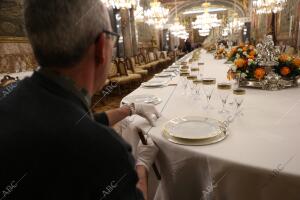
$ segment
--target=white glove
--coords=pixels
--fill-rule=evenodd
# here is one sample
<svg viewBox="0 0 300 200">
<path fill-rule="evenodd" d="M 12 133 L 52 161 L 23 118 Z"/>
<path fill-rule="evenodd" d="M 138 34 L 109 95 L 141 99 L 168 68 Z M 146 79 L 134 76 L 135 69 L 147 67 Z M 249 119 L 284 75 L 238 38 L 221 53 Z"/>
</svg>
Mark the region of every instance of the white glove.
<svg viewBox="0 0 300 200">
<path fill-rule="evenodd" d="M 136 158 L 137 150 L 138 142 L 139 144 L 140 138 L 138 132 L 143 130 L 140 129 L 140 128 L 131 123 L 132 124 L 128 124 L 128 122 L 127 122 L 125 127 L 122 127 L 122 130 L 121 135 L 124 140 L 131 145 L 132 149 L 132 153 L 135 158 Z"/>
<path fill-rule="evenodd" d="M 134 108 L 132 114 L 135 114 L 139 115 L 144 118 L 148 120 L 148 122 L 152 125 L 150 126 L 155 126 L 154 124 L 155 116 L 156 118 L 156 119 L 160 117 L 160 115 L 156 109 L 154 105 L 148 104 L 134 104 Z"/>
<path fill-rule="evenodd" d="M 156 157 L 159 150 L 157 146 L 156 146 L 153 141 L 149 136 L 147 139 L 147 145 L 143 145 L 140 140 L 137 149 L 137 161 L 136 165 L 141 165 L 145 167 L 148 172 Z"/>
</svg>

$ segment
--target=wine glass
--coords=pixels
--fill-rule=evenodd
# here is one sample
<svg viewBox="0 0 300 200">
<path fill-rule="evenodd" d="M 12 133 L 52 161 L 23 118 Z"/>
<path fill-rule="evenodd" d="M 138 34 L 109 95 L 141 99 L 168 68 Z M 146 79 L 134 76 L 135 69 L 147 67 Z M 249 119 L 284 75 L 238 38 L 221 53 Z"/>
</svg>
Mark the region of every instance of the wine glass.
<svg viewBox="0 0 300 200">
<path fill-rule="evenodd" d="M 187 72 L 180 72 L 180 78 L 182 85 L 184 89 L 184 91 L 183 95 L 186 95 L 186 91 L 188 83 L 187 76 L 191 75 Z"/>
<path fill-rule="evenodd" d="M 230 92 L 231 88 L 231 84 L 229 83 L 219 83 L 217 86 L 220 99 L 221 99 L 222 105 L 222 109 L 218 112 L 222 113 L 226 113 L 229 111 L 225 110 L 225 108 Z"/>
<path fill-rule="evenodd" d="M 196 79 L 197 80 L 193 80 L 194 87 L 195 93 L 195 100 L 200 100 L 200 94 L 202 82 L 202 80 Z"/>
<path fill-rule="evenodd" d="M 203 78 L 202 82 L 203 86 L 203 91 L 207 99 L 207 104 L 205 108 L 206 109 L 208 109 L 210 106 L 210 102 L 213 92 L 215 88 L 216 80 L 215 78 Z"/>
<path fill-rule="evenodd" d="M 237 88 L 238 89 L 234 89 L 233 92 L 234 96 L 234 100 L 236 104 L 235 116 L 238 115 L 243 115 L 242 111 L 241 110 L 241 106 L 244 101 L 244 97 L 246 93 L 246 90 L 245 89 Z"/>
<path fill-rule="evenodd" d="M 204 63 L 199 62 L 198 65 L 199 71 L 199 75 L 200 77 L 198 78 L 202 79 L 203 77 L 203 73 Z"/>
<path fill-rule="evenodd" d="M 187 75 L 188 85 L 190 89 L 192 95 L 193 94 L 194 88 L 194 86 L 193 81 L 197 79 L 197 76 L 195 76 L 189 75 L 188 77 Z"/>
<path fill-rule="evenodd" d="M 199 75 L 199 72 L 200 70 L 198 66 L 194 66 L 196 67 L 193 67 L 190 69 L 191 73 L 192 76 L 196 76 L 198 79 Z"/>
</svg>

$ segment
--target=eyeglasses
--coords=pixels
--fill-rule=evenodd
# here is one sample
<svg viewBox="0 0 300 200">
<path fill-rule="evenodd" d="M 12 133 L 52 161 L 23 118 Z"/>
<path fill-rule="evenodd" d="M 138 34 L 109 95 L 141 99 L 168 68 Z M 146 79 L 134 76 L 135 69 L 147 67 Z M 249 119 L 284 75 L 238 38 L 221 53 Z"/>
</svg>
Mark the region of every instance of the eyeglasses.
<svg viewBox="0 0 300 200">
<path fill-rule="evenodd" d="M 113 43 L 114 46 L 120 36 L 118 33 L 106 30 L 103 30 L 103 34 L 104 32 L 110 39 L 111 37 L 111 39 Z"/>
</svg>

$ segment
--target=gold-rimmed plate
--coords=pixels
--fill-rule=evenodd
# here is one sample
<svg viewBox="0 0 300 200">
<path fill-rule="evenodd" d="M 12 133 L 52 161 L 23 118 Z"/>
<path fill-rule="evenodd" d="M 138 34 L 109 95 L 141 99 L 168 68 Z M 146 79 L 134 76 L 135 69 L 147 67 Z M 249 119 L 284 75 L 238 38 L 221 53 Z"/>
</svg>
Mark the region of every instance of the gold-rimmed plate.
<svg viewBox="0 0 300 200">
<path fill-rule="evenodd" d="M 215 137 L 221 134 L 224 134 L 224 125 L 221 121 L 211 118 L 204 117 L 200 116 L 185 116 L 183 117 L 178 117 L 171 120 L 167 122 L 164 126 L 164 130 L 168 135 L 178 139 L 193 140 L 201 140 L 210 139 Z"/>
<path fill-rule="evenodd" d="M 216 136 L 217 137 L 209 138 L 210 139 L 193 140 L 177 138 L 169 135 L 166 131 L 163 131 L 163 137 L 165 138 L 169 141 L 175 144 L 191 146 L 200 146 L 214 144 L 219 142 L 227 138 L 228 134 L 225 132 Z"/>
</svg>

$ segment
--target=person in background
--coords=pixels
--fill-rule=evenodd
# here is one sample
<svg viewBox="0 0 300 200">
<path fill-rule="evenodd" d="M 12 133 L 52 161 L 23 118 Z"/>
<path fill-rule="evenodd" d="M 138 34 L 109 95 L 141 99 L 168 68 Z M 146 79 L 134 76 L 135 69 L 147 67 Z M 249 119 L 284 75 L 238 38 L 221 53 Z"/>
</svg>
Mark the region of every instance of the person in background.
<svg viewBox="0 0 300 200">
<path fill-rule="evenodd" d="M 187 53 L 192 51 L 193 49 L 189 38 L 187 38 L 185 42 L 185 47 L 184 48 Z"/>
<path fill-rule="evenodd" d="M 124 200 L 138 200 L 148 198 L 142 193 L 145 183 L 141 182 L 150 166 L 158 150 L 153 141 L 149 138 L 148 145 L 138 147 L 137 167 L 131 153 L 131 147 L 110 127 L 128 116 L 136 114 L 146 118 L 153 126 L 154 120 L 160 116 L 154 106 L 139 104 L 129 104 L 117 109 L 94 115 L 90 110 L 91 104 L 91 97 L 104 86 L 110 66 L 113 48 L 118 36 L 112 29 L 107 9 L 99 0 L 53 0 L 49 1 L 39 0 L 24 0 L 24 16 L 27 35 L 33 49 L 36 58 L 40 66 L 32 76 L 19 82 L 17 87 L 8 95 L 0 101 L 0 155 L 1 159 L 0 172 L 0 179 L 1 199 L 60 200 L 72 199 L 93 200 L 105 199 Z"/>
</svg>

